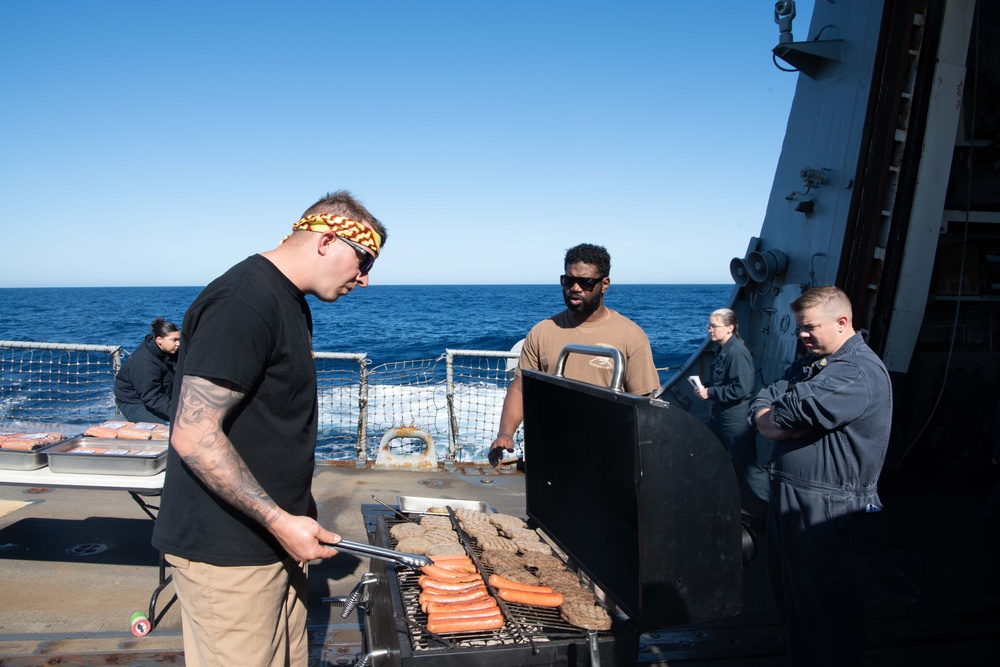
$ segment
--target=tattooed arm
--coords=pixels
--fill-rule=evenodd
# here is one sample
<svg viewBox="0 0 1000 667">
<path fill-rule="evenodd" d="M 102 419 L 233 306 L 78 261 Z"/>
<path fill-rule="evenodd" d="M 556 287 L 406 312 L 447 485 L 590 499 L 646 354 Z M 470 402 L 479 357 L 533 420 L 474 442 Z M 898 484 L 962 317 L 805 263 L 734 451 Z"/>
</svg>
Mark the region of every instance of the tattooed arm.
<svg viewBox="0 0 1000 667">
<path fill-rule="evenodd" d="M 171 436 L 171 444 L 191 471 L 219 497 L 259 523 L 274 535 L 289 554 L 299 562 L 330 557 L 336 553 L 333 549 L 321 546 L 319 542 L 336 543 L 341 539 L 338 535 L 322 528 L 312 517 L 291 515 L 280 508 L 262 488 L 222 430 L 224 417 L 243 400 L 245 393 L 229 383 L 193 376 L 183 376 Z"/>
</svg>

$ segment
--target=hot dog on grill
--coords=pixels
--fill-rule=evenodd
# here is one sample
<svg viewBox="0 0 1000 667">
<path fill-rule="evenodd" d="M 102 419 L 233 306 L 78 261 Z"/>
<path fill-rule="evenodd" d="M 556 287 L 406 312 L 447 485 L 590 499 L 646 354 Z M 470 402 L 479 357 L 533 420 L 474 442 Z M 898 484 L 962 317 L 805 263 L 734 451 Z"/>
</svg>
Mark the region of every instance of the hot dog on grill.
<svg viewBox="0 0 1000 667">
<path fill-rule="evenodd" d="M 441 565 L 443 561 L 459 561 L 472 562 L 467 554 L 435 554 L 429 557 L 437 565 Z"/>
<path fill-rule="evenodd" d="M 437 557 L 432 557 L 435 566 L 449 571 L 463 573 L 476 573 L 477 569 L 470 559 L 466 558 L 460 559 L 437 560 Z"/>
<path fill-rule="evenodd" d="M 521 584 L 504 578 L 495 574 L 491 574 L 487 582 L 496 589 L 502 588 L 537 593 L 552 593 L 553 589 L 548 586 L 540 586 L 525 584 Z"/>
<path fill-rule="evenodd" d="M 471 563 L 454 562 L 454 563 L 449 562 L 438 566 L 444 569 L 457 573 L 468 574 L 476 574 L 478 571 L 475 565 Z"/>
<path fill-rule="evenodd" d="M 418 597 L 418 602 L 423 606 L 432 601 L 443 602 L 468 602 L 489 597 L 484 585 L 483 587 L 460 593 L 448 593 L 442 592 L 437 594 L 426 590 L 420 593 Z"/>
<path fill-rule="evenodd" d="M 539 593 L 507 588 L 502 588 L 497 591 L 498 596 L 505 601 L 541 607 L 557 607 L 563 604 L 563 596 L 559 593 Z"/>
<path fill-rule="evenodd" d="M 443 612 L 450 612 L 473 611 L 497 608 L 497 603 L 495 599 L 491 597 L 485 598 L 468 602 L 445 602 L 431 601 L 426 604 L 426 613 Z"/>
<path fill-rule="evenodd" d="M 458 590 L 446 590 L 430 588 L 426 588 L 422 589 L 421 596 L 440 600 L 453 598 L 464 595 L 477 592 L 481 592 L 488 596 L 488 593 L 484 585 L 480 584 L 470 588 Z M 462 602 L 466 600 L 450 600 Z"/>
<path fill-rule="evenodd" d="M 490 608 L 486 609 L 476 610 L 454 611 L 428 612 L 428 620 L 442 620 L 456 618 L 476 618 L 491 617 L 503 614 L 498 608 Z"/>
<path fill-rule="evenodd" d="M 467 573 L 450 570 L 434 565 L 422 566 L 421 571 L 425 574 L 435 579 L 444 580 L 460 580 L 468 581 L 482 579 L 478 574 Z"/>
<path fill-rule="evenodd" d="M 430 590 L 446 592 L 463 592 L 484 586 L 481 580 L 472 582 L 457 582 L 443 581 L 421 577 L 418 582 L 423 590 Z"/>
<path fill-rule="evenodd" d="M 501 628 L 504 624 L 504 619 L 499 613 L 495 616 L 466 619 L 448 619 L 428 621 L 427 628 L 429 631 L 438 634 L 461 632 L 467 632 L 489 630 Z"/>
</svg>

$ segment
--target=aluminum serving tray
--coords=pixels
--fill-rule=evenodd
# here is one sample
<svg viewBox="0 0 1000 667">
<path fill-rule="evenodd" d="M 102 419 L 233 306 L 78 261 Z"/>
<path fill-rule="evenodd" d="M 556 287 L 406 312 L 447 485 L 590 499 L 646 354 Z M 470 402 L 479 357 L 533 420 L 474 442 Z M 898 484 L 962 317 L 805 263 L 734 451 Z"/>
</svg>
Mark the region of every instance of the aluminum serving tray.
<svg viewBox="0 0 1000 667">
<path fill-rule="evenodd" d="M 47 451 L 61 443 L 53 443 L 32 451 L 0 449 L 0 469 L 7 470 L 29 471 L 39 469 L 48 465 Z"/>
<path fill-rule="evenodd" d="M 447 515 L 446 507 L 450 506 L 453 509 L 468 509 L 491 513 L 496 511 L 484 501 L 478 501 L 455 499 L 402 496 L 396 496 L 400 511 L 412 514 L 436 514 Z"/>
<path fill-rule="evenodd" d="M 108 438 L 82 437 L 56 444 L 46 449 L 48 464 L 53 473 L 70 473 L 149 476 L 157 474 L 165 468 L 166 462 L 167 442 Z"/>
</svg>

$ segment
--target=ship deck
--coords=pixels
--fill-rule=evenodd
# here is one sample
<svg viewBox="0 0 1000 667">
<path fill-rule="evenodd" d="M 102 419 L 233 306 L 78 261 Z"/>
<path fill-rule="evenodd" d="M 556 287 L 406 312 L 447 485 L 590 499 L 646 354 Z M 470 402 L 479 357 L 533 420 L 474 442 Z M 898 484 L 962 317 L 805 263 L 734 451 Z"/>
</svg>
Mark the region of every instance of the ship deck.
<svg viewBox="0 0 1000 667">
<path fill-rule="evenodd" d="M 157 601 L 158 624 L 150 634 L 138 638 L 131 633 L 130 618 L 135 611 L 146 611 L 158 580 L 158 554 L 150 545 L 153 522 L 125 491 L 11 486 L 0 487 L 0 667 L 184 664 L 179 612 L 169 584 Z M 877 559 L 877 584 L 868 607 L 870 648 L 865 659 L 869 665 L 994 665 L 1000 653 L 1000 580 L 996 535 L 985 535 L 979 519 L 990 487 L 913 492 L 902 489 L 885 499 L 886 543 Z M 470 465 L 449 471 L 384 471 L 320 463 L 313 483 L 322 523 L 349 540 L 368 541 L 362 506 L 375 504 L 371 496 L 393 505 L 399 496 L 481 500 L 501 512 L 525 516 L 524 476 Z M 639 664 L 774 665 L 785 664 L 783 632 L 767 590 L 760 555 L 746 568 L 744 608 L 736 617 L 642 636 Z M 337 605 L 322 599 L 346 596 L 370 566 L 366 560 L 343 554 L 310 567 L 309 631 L 314 666 L 352 665 L 363 651 L 362 617 L 356 612 L 343 620 Z M 145 499 L 155 506 L 157 496 Z"/>
</svg>

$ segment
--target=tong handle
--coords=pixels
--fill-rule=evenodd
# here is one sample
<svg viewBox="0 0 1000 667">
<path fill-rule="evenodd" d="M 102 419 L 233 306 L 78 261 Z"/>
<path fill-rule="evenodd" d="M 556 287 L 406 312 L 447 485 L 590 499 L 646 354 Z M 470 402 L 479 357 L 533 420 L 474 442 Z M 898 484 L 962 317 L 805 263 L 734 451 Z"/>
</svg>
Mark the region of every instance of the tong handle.
<svg viewBox="0 0 1000 667">
<path fill-rule="evenodd" d="M 376 559 L 401 564 L 414 569 L 418 569 L 433 564 L 429 557 L 417 554 L 398 551 L 361 543 L 343 540 L 335 544 L 323 544 L 327 547 Z"/>
<path fill-rule="evenodd" d="M 419 522 L 411 518 L 397 509 L 387 504 L 380 500 L 373 494 L 371 496 L 374 501 L 385 508 L 393 512 L 400 518 L 410 523 L 413 523 L 419 525 Z"/>
</svg>

